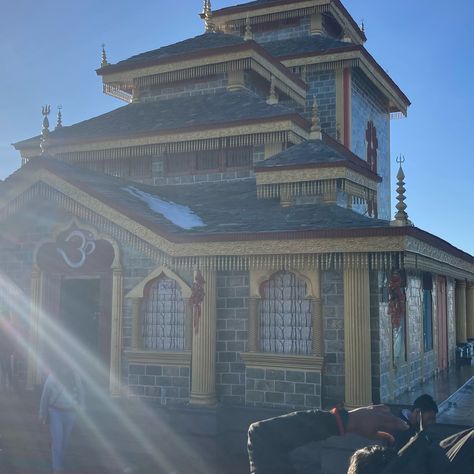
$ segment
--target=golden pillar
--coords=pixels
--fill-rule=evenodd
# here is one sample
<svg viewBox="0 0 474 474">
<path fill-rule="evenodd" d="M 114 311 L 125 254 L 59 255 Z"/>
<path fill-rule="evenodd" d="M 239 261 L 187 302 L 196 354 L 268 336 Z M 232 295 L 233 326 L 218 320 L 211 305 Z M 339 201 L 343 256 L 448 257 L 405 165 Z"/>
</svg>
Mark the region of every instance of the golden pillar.
<svg viewBox="0 0 474 474">
<path fill-rule="evenodd" d="M 467 335 L 466 312 L 466 280 L 456 280 L 455 295 L 456 323 L 456 340 L 457 344 L 463 344 L 467 343 Z"/>
<path fill-rule="evenodd" d="M 142 303 L 142 298 L 133 298 L 132 301 L 132 350 L 139 350 L 143 348 L 142 325 L 143 327 L 142 313 L 141 309 Z"/>
<path fill-rule="evenodd" d="M 41 368 L 40 339 L 40 325 L 41 305 L 42 281 L 41 272 L 38 267 L 34 266 L 32 270 L 31 281 L 31 307 L 29 325 L 29 347 L 27 367 L 27 389 L 32 390 L 34 386 L 42 382 L 41 378 L 42 374 Z"/>
<path fill-rule="evenodd" d="M 468 282 L 466 289 L 466 314 L 467 338 L 469 341 L 474 340 L 474 282 Z"/>
<path fill-rule="evenodd" d="M 184 303 L 185 301 L 185 351 L 192 351 L 193 324 L 192 318 L 193 314 L 193 310 L 192 305 L 189 298 L 185 298 Z"/>
<path fill-rule="evenodd" d="M 321 357 L 324 355 L 324 336 L 322 312 L 322 307 L 320 283 L 320 271 L 317 269 L 313 285 L 314 294 L 311 300 L 312 328 L 312 354 Z"/>
<path fill-rule="evenodd" d="M 348 407 L 366 406 L 372 403 L 371 354 L 370 321 L 370 306 L 369 273 L 367 265 L 360 261 L 360 265 L 355 264 L 344 268 L 344 336 L 345 358 L 345 402 Z"/>
<path fill-rule="evenodd" d="M 259 302 L 260 298 L 254 296 L 249 298 L 248 302 L 249 306 L 249 311 L 248 334 L 248 352 L 259 352 Z"/>
<path fill-rule="evenodd" d="M 111 344 L 110 367 L 110 378 L 109 387 L 111 395 L 118 396 L 121 394 L 121 375 L 122 323 L 123 291 L 123 277 L 121 267 L 116 267 L 112 269 L 112 287 Z"/>
<path fill-rule="evenodd" d="M 215 389 L 215 375 L 216 365 L 215 361 L 216 349 L 216 274 L 214 270 L 205 269 L 201 272 L 204 280 L 204 296 L 202 302 L 195 306 L 194 311 L 194 334 L 192 342 L 192 374 L 190 403 L 196 405 L 214 405 L 217 403 Z M 197 314 L 197 306 L 201 307 Z"/>
</svg>

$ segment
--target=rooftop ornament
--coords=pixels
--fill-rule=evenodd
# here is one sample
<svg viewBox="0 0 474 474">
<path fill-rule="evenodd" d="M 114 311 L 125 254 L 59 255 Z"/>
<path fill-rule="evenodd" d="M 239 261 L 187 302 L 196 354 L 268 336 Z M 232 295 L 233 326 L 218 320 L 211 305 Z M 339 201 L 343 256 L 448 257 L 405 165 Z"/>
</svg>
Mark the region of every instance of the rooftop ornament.
<svg viewBox="0 0 474 474">
<path fill-rule="evenodd" d="M 60 104 L 58 107 L 57 118 L 56 125 L 55 129 L 62 128 L 62 114 L 61 109 L 62 111 L 62 107 Z"/>
<path fill-rule="evenodd" d="M 102 44 L 101 62 L 101 67 L 105 67 L 106 66 L 110 64 L 108 63 L 105 48 L 105 44 Z"/>
<path fill-rule="evenodd" d="M 215 32 L 215 26 L 212 20 L 212 15 L 211 0 L 204 0 L 203 9 L 202 13 L 204 17 L 205 28 L 205 32 L 207 33 L 211 33 Z"/>
<path fill-rule="evenodd" d="M 42 107 L 43 122 L 42 127 L 42 132 L 40 144 L 41 151 L 41 155 L 45 155 L 47 151 L 48 145 L 49 133 L 49 121 L 48 116 L 50 112 L 50 105 L 46 105 Z"/>
<path fill-rule="evenodd" d="M 395 219 L 390 223 L 394 226 L 413 226 L 412 222 L 408 219 L 408 215 L 405 210 L 407 206 L 404 201 L 406 200 L 405 191 L 406 193 L 404 178 L 405 180 L 405 176 L 402 168 L 402 164 L 405 160 L 404 156 L 399 155 L 396 160 L 399 165 L 399 169 L 397 175 L 397 198 L 398 202 L 396 206 L 397 212 L 395 215 Z"/>
<path fill-rule="evenodd" d="M 245 32 L 244 39 L 245 41 L 252 40 L 253 36 L 252 35 L 250 19 L 250 15 L 248 14 L 247 13 L 245 28 Z"/>
<path fill-rule="evenodd" d="M 310 139 L 313 140 L 321 140 L 322 138 L 320 119 L 318 107 L 317 102 L 316 95 L 313 96 L 312 119 L 312 124 L 310 134 Z"/>
</svg>

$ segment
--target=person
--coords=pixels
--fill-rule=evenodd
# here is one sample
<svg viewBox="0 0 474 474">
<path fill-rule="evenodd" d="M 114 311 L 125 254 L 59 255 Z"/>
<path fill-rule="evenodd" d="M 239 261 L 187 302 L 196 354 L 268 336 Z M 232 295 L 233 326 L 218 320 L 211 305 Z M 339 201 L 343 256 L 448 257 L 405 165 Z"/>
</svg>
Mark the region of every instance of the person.
<svg viewBox="0 0 474 474">
<path fill-rule="evenodd" d="M 408 429 L 407 423 L 392 414 L 388 407 L 381 405 L 361 408 L 349 411 L 341 409 L 334 409 L 330 412 L 316 410 L 300 411 L 261 421 L 251 424 L 248 433 L 248 452 L 250 464 L 250 473 L 255 474 L 292 474 L 296 472 L 291 462 L 289 454 L 293 449 L 313 441 L 319 441 L 330 437 L 348 433 L 352 433 L 369 438 L 380 438 L 394 440 L 389 433 Z"/>
<path fill-rule="evenodd" d="M 320 441 L 330 437 L 350 433 L 377 440 L 383 445 L 369 446 L 356 451 L 351 459 L 347 474 L 408 474 L 467 473 L 474 462 L 474 430 L 470 429 L 446 439 L 437 446 L 423 430 L 414 437 L 398 452 L 385 444 L 393 445 L 395 441 L 391 433 L 410 430 L 408 423 L 391 413 L 388 407 L 380 405 L 360 408 L 354 410 L 334 409 L 329 412 L 314 410 L 296 412 L 251 424 L 248 433 L 248 451 L 251 474 L 297 474 L 290 460 L 290 452 L 298 447 L 313 441 Z"/>
<path fill-rule="evenodd" d="M 51 438 L 51 450 L 53 474 L 62 473 L 64 452 L 68 439 L 75 423 L 77 412 L 83 405 L 84 401 L 84 391 L 81 379 L 75 371 L 65 362 L 60 361 L 55 364 L 54 370 L 48 376 L 45 382 L 40 402 L 39 414 L 39 418 L 42 423 L 49 423 L 49 427 Z"/>
<path fill-rule="evenodd" d="M 428 394 L 424 394 L 415 399 L 411 409 L 403 409 L 400 413 L 399 417 L 408 424 L 409 429 L 403 432 L 400 432 L 394 435 L 395 439 L 395 448 L 398 450 L 402 448 L 414 435 L 420 431 L 427 428 L 436 422 L 436 418 L 438 411 L 438 407 L 434 399 Z"/>
</svg>

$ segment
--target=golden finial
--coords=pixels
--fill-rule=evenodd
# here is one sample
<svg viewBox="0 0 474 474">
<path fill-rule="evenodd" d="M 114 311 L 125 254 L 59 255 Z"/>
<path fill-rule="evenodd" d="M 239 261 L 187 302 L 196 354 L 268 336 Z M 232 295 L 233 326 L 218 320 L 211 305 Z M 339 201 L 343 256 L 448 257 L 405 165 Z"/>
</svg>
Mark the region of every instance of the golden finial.
<svg viewBox="0 0 474 474">
<path fill-rule="evenodd" d="M 312 117 L 312 124 L 310 134 L 310 139 L 313 140 L 321 140 L 322 138 L 320 119 L 317 102 L 316 95 L 313 96 Z"/>
<path fill-rule="evenodd" d="M 108 60 L 107 62 L 107 57 L 105 49 L 105 44 L 102 44 L 101 62 L 101 67 L 103 67 L 109 65 Z"/>
<path fill-rule="evenodd" d="M 55 129 L 61 128 L 62 126 L 62 113 L 61 111 L 62 107 L 60 104 L 58 107 L 57 118 L 57 120 Z"/>
<path fill-rule="evenodd" d="M 361 32 L 365 34 L 365 24 L 363 19 L 362 19 L 360 27 L 360 30 L 363 31 Z"/>
<path fill-rule="evenodd" d="M 203 11 L 205 26 L 205 32 L 208 33 L 215 32 L 215 26 L 212 20 L 212 15 L 211 0 L 204 0 Z"/>
<path fill-rule="evenodd" d="M 41 151 L 41 155 L 45 155 L 47 151 L 48 146 L 49 130 L 49 121 L 48 116 L 50 112 L 50 105 L 49 105 L 42 106 L 43 123 L 42 126 L 42 133 L 40 145 Z"/>
<path fill-rule="evenodd" d="M 250 16 L 248 12 L 247 14 L 245 27 L 245 31 L 244 40 L 251 40 L 252 38 L 252 33 L 251 29 Z"/>
<path fill-rule="evenodd" d="M 270 105 L 273 105 L 278 103 L 278 97 L 276 93 L 275 83 L 275 79 L 273 75 L 271 76 L 270 85 L 270 92 L 266 102 Z"/>
<path fill-rule="evenodd" d="M 405 159 L 403 155 L 399 155 L 396 160 L 399 165 L 399 169 L 397 175 L 397 198 L 398 202 L 396 206 L 397 212 L 395 215 L 395 219 L 391 223 L 392 225 L 397 226 L 408 226 L 412 225 L 411 221 L 408 219 L 408 215 L 405 210 L 407 206 L 404 201 L 406 200 L 405 191 L 406 193 L 404 178 L 405 180 L 405 176 L 402 167 L 402 163 L 404 163 Z"/>
</svg>

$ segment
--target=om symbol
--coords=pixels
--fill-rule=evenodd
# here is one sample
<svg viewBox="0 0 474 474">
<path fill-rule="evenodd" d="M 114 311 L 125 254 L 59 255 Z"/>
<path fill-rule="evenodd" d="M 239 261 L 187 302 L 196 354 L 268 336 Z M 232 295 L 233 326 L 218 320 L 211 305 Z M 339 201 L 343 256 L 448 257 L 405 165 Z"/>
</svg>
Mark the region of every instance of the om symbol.
<svg viewBox="0 0 474 474">
<path fill-rule="evenodd" d="M 94 241 L 87 238 L 83 232 L 79 230 L 74 230 L 66 237 L 65 242 L 67 243 L 74 239 L 74 240 L 78 242 L 78 245 L 72 248 L 73 252 L 79 257 L 76 259 L 71 259 L 63 249 L 57 247 L 57 252 L 61 255 L 68 266 L 72 268 L 80 268 L 84 264 L 87 257 L 95 251 L 96 245 Z"/>
</svg>

